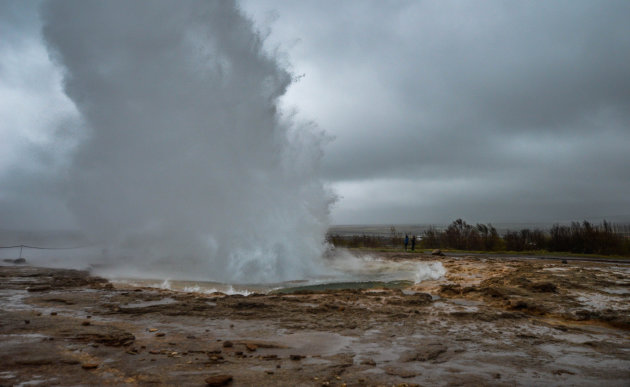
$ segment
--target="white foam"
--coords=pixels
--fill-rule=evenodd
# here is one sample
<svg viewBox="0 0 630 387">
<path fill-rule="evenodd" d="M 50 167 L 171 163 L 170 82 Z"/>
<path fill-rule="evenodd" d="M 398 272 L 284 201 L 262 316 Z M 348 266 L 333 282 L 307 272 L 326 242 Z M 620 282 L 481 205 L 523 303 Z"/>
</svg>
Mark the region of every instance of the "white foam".
<svg viewBox="0 0 630 387">
<path fill-rule="evenodd" d="M 96 274 L 112 278 L 164 278 L 232 283 L 270 283 L 299 279 L 322 274 L 322 256 L 326 247 L 324 241 L 334 195 L 321 179 L 321 157 L 326 135 L 313 125 L 298 123 L 282 113 L 280 100 L 294 78 L 273 52 L 266 52 L 254 27 L 235 2 L 210 2 L 199 0 L 184 3 L 156 0 L 149 6 L 134 2 L 46 2 L 41 11 L 45 43 L 64 75 L 64 90 L 78 111 L 75 124 L 83 133 L 55 188 L 74 215 L 80 229 L 101 248 L 78 259 L 82 266 L 91 266 Z M 161 20 L 166 13 L 170 16 L 168 25 Z M 143 41 L 143 50 L 136 49 L 138 40 Z"/>
</svg>

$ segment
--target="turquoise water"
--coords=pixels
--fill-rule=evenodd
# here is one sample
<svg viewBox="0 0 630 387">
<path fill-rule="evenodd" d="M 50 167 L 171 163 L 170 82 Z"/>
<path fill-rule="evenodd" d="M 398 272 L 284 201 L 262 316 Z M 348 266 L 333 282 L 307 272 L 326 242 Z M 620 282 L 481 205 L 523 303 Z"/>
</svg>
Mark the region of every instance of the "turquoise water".
<svg viewBox="0 0 630 387">
<path fill-rule="evenodd" d="M 164 279 L 142 279 L 120 278 L 109 279 L 117 286 L 137 286 L 207 294 L 218 292 L 225 294 L 237 294 L 248 295 L 254 293 L 290 293 L 304 291 L 338 290 L 343 289 L 366 289 L 377 288 L 402 289 L 426 280 L 433 280 L 441 278 L 446 272 L 441 262 L 429 262 L 408 260 L 396 261 L 390 261 L 370 256 L 358 257 L 345 254 L 327 262 L 329 273 L 322 275 L 285 282 L 269 284 L 229 284 L 212 281 L 191 281 Z"/>
<path fill-rule="evenodd" d="M 411 286 L 415 283 L 411 281 L 392 281 L 388 282 L 376 281 L 367 281 L 363 282 L 351 282 L 329 283 L 303 286 L 289 287 L 273 290 L 272 293 L 283 294 L 287 294 L 301 292 L 331 290 L 338 290 L 355 289 L 359 290 L 364 289 L 403 289 Z"/>
</svg>

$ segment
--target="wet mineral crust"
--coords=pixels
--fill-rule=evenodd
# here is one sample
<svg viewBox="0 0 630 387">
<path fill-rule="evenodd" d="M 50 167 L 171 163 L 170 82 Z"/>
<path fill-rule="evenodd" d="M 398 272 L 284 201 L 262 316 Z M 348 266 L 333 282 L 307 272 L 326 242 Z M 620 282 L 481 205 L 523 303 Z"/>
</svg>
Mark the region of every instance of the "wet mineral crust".
<svg viewBox="0 0 630 387">
<path fill-rule="evenodd" d="M 0 385 L 127 385 L 340 386 L 403 385 L 587 385 L 628 386 L 630 382 L 630 265 L 622 263 L 558 261 L 493 257 L 459 257 L 382 253 L 382 259 L 440 261 L 448 271 L 444 278 L 418 284 L 406 289 L 356 289 L 241 296 L 220 294 L 183 293 L 151 288 L 114 287 L 107 281 L 80 271 L 17 266 L 0 266 Z"/>
</svg>

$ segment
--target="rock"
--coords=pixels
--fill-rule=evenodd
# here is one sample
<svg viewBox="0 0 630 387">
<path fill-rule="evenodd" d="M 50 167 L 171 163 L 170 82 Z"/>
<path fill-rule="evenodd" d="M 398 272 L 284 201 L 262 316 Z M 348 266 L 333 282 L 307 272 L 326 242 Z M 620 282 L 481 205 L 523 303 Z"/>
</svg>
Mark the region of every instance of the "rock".
<svg viewBox="0 0 630 387">
<path fill-rule="evenodd" d="M 442 295 L 447 296 L 458 296 L 462 294 L 462 290 L 460 285 L 458 284 L 441 284 L 440 287 L 439 293 Z"/>
<path fill-rule="evenodd" d="M 480 288 L 480 292 L 485 295 L 495 299 L 499 299 L 508 300 L 511 294 L 514 294 L 514 288 L 510 288 L 499 286 L 491 285 L 489 286 L 484 286 Z"/>
<path fill-rule="evenodd" d="M 396 376 L 398 376 L 402 378 L 411 378 L 416 376 L 420 373 L 410 370 L 403 369 L 401 368 L 387 367 L 385 370 L 386 374 Z"/>
<path fill-rule="evenodd" d="M 434 249 L 431 254 L 437 256 L 444 256 L 444 255 L 440 249 Z"/>
<path fill-rule="evenodd" d="M 47 357 L 41 357 L 37 356 L 33 358 L 23 359 L 19 359 L 14 361 L 14 364 L 18 365 L 31 366 L 38 366 L 49 365 L 53 364 L 56 359 Z"/>
<path fill-rule="evenodd" d="M 565 259 L 564 259 L 560 262 L 563 264 L 568 264 L 567 260 Z"/>
<path fill-rule="evenodd" d="M 70 338 L 72 338 L 81 341 L 99 343 L 104 345 L 117 347 L 120 346 L 126 346 L 132 344 L 135 340 L 135 336 L 132 334 L 121 329 L 111 326 L 87 326 L 81 328 L 80 332 Z"/>
<path fill-rule="evenodd" d="M 83 326 L 87 326 L 91 325 L 90 321 L 84 321 L 80 324 Z"/>
<path fill-rule="evenodd" d="M 159 332 L 154 335 L 157 337 L 164 337 L 165 335 L 165 333 L 161 332 Z"/>
<path fill-rule="evenodd" d="M 149 328 L 148 331 L 151 332 L 156 332 L 159 330 L 156 328 Z"/>
<path fill-rule="evenodd" d="M 510 300 L 509 305 L 511 310 L 523 311 L 531 314 L 541 315 L 547 313 L 547 309 L 542 305 L 532 302 L 534 301 L 514 300 Z"/>
<path fill-rule="evenodd" d="M 530 285 L 530 289 L 536 292 L 551 293 L 557 293 L 557 286 L 554 284 L 550 282 L 537 282 L 539 283 L 534 283 Z"/>
<path fill-rule="evenodd" d="M 95 363 L 83 363 L 81 367 L 84 369 L 94 369 L 98 368 L 99 364 Z"/>
<path fill-rule="evenodd" d="M 251 352 L 256 351 L 257 349 L 257 345 L 251 343 L 247 343 L 246 346 L 247 350 Z"/>
<path fill-rule="evenodd" d="M 553 374 L 558 375 L 567 374 L 571 375 L 575 375 L 575 373 L 571 371 L 564 369 L 553 370 Z"/>
<path fill-rule="evenodd" d="M 246 301 L 239 301 L 231 305 L 234 309 L 245 309 L 249 310 L 254 309 L 261 309 L 270 308 L 270 305 L 265 304 L 264 302 Z M 233 295 L 232 298 L 236 298 Z"/>
<path fill-rule="evenodd" d="M 417 360 L 418 355 L 416 351 L 411 350 L 409 351 L 402 352 L 398 360 L 401 362 L 409 362 Z M 376 365 L 375 364 L 373 360 L 372 361 L 374 364 L 370 364 L 365 361 L 364 360 L 365 364 L 374 365 Z"/>
<path fill-rule="evenodd" d="M 227 340 L 223 343 L 223 347 L 225 348 L 229 348 L 233 347 L 233 343 L 231 341 Z"/>
<path fill-rule="evenodd" d="M 437 358 L 443 353 L 447 351 L 447 347 L 439 342 L 425 344 L 421 347 L 414 350 L 403 352 L 398 360 L 402 362 L 420 361 L 424 362 L 425 361 L 433 360 Z"/>
<path fill-rule="evenodd" d="M 63 298 L 57 297 L 53 297 L 49 298 L 45 298 L 41 300 L 48 303 L 58 303 L 66 305 L 74 305 L 75 303 L 74 301 Z"/>
<path fill-rule="evenodd" d="M 595 319 L 599 316 L 598 312 L 586 310 L 578 310 L 574 312 L 575 318 L 575 320 L 580 321 L 584 321 L 588 320 Z"/>
<path fill-rule="evenodd" d="M 519 301 L 510 302 L 511 308 L 511 309 L 516 310 L 520 310 L 527 309 L 529 306 L 526 302 L 522 300 L 517 300 Z"/>
<path fill-rule="evenodd" d="M 205 381 L 206 385 L 209 386 L 214 387 L 218 387 L 227 385 L 232 382 L 233 378 L 231 375 L 222 374 L 220 375 L 214 375 L 206 378 Z"/>
<path fill-rule="evenodd" d="M 301 355 L 293 354 L 289 356 L 290 360 L 298 361 L 304 358 L 306 356 Z"/>
<path fill-rule="evenodd" d="M 371 358 L 368 358 L 361 361 L 361 364 L 364 365 L 376 366 L 376 362 Z"/>
<path fill-rule="evenodd" d="M 431 295 L 427 293 L 416 293 L 416 294 L 404 297 L 405 303 L 406 304 L 412 306 L 418 306 L 431 304 L 433 301 L 433 299 Z"/>
<path fill-rule="evenodd" d="M 52 290 L 52 287 L 49 285 L 38 285 L 36 286 L 32 286 L 27 288 L 27 291 L 32 292 L 42 292 Z"/>
</svg>

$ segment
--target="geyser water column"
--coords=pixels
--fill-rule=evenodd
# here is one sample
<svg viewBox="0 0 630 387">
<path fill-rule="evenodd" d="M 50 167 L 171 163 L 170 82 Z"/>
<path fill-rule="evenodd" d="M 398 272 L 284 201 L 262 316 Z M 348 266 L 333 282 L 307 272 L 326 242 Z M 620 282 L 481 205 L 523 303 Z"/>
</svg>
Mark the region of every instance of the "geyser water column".
<svg viewBox="0 0 630 387">
<path fill-rule="evenodd" d="M 291 74 L 263 50 L 261 39 L 233 1 L 110 1 L 49 1 L 42 6 L 43 31 L 52 59 L 63 69 L 65 92 L 77 106 L 85 133 L 64 182 L 68 203 L 85 233 L 108 250 L 98 258 L 106 273 L 132 276 L 181 278 L 243 283 L 284 281 L 303 278 L 319 272 L 331 195 L 318 178 L 323 136 L 281 118 L 276 103 L 291 82 Z"/>
</svg>

